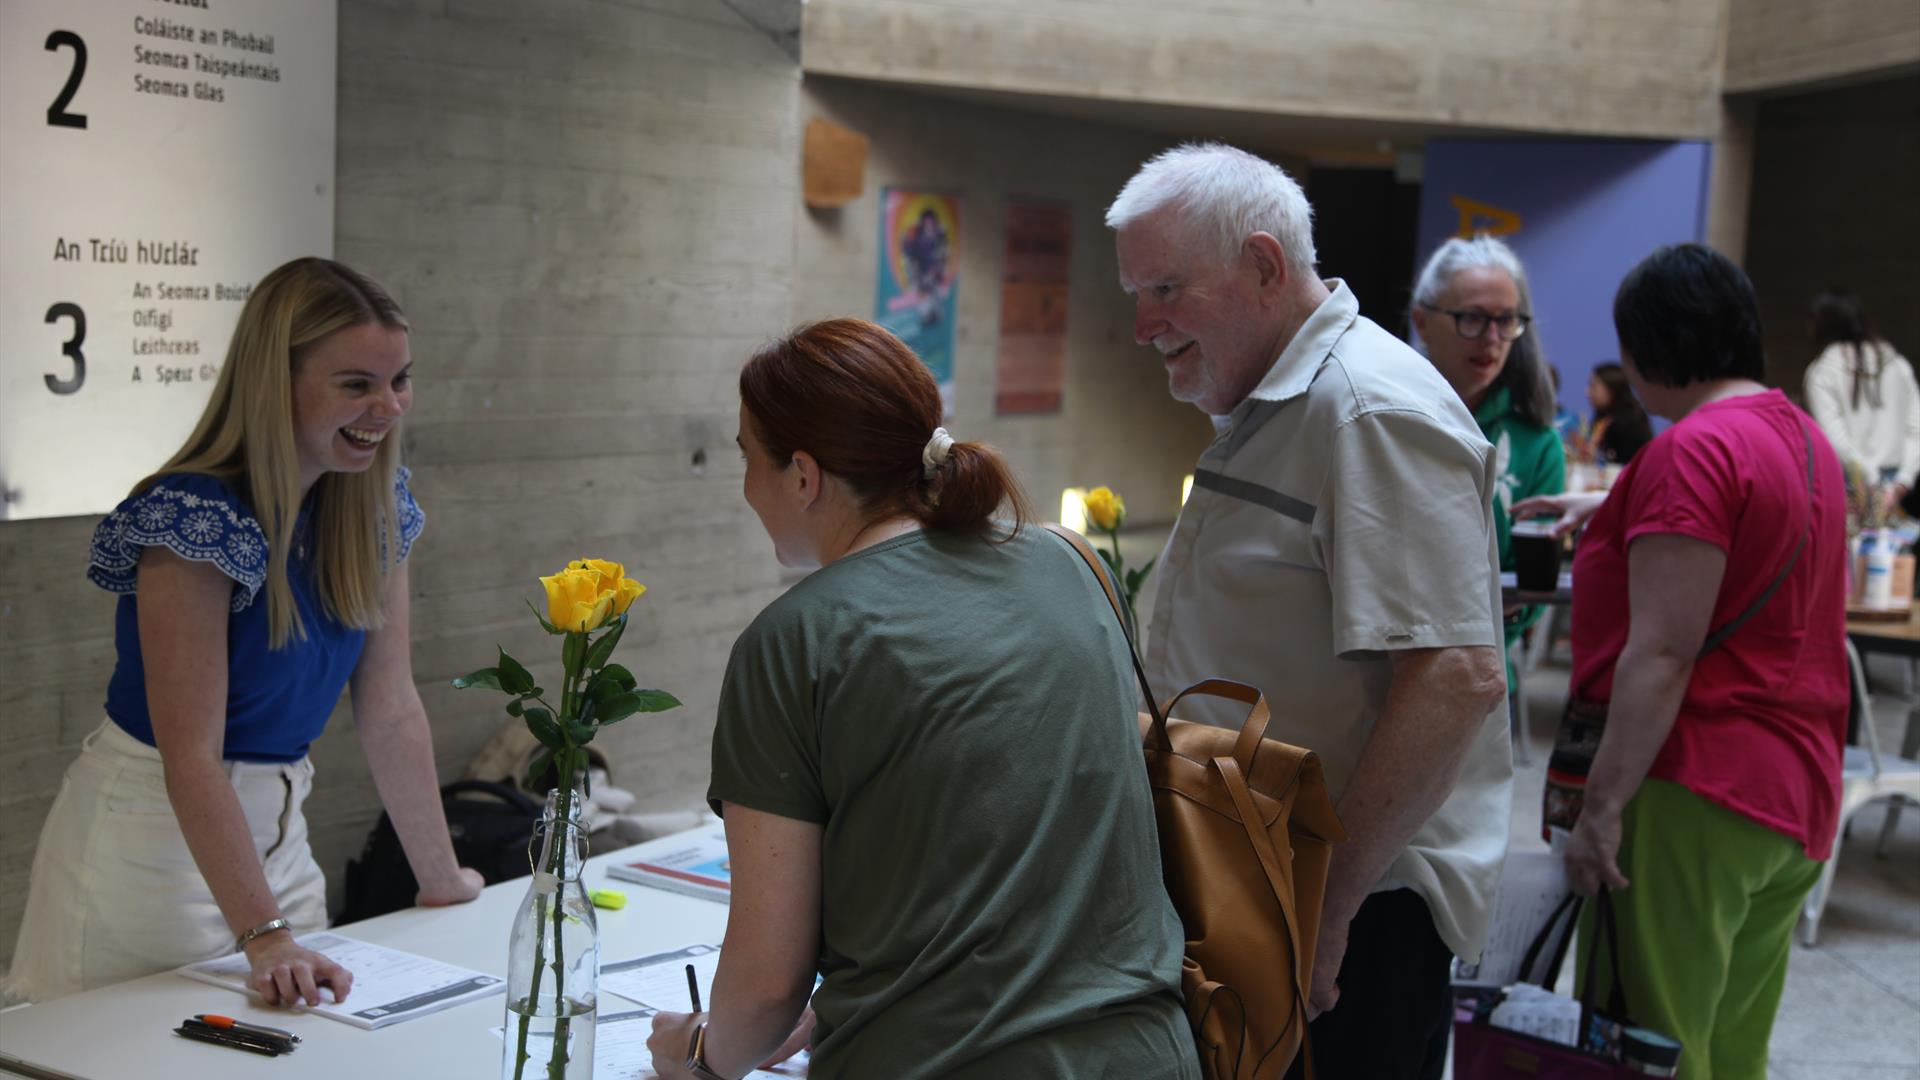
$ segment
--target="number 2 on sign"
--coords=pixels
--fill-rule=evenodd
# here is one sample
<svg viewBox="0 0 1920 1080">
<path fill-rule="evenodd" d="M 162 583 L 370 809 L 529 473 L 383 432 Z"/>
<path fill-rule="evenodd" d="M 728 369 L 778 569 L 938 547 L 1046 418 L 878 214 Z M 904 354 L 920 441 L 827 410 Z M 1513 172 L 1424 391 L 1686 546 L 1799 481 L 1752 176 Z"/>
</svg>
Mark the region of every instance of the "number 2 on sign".
<svg viewBox="0 0 1920 1080">
<path fill-rule="evenodd" d="M 46 51 L 56 51 L 62 46 L 70 47 L 74 53 L 74 60 L 66 83 L 46 112 L 48 125 L 86 129 L 87 115 L 69 112 L 68 108 L 79 89 L 87 64 L 87 48 L 83 40 L 76 33 L 66 30 L 56 30 L 49 35 L 45 43 Z"/>
<path fill-rule="evenodd" d="M 48 388 L 56 395 L 67 395 L 77 392 L 85 382 L 86 364 L 82 349 L 86 334 L 86 320 L 83 310 L 76 304 L 69 302 L 60 302 L 51 306 L 46 313 L 45 321 L 51 324 L 64 317 L 73 320 L 73 334 L 62 346 L 61 352 L 72 361 L 73 373 L 71 379 L 62 379 L 51 373 L 45 374 L 44 379 Z"/>
</svg>

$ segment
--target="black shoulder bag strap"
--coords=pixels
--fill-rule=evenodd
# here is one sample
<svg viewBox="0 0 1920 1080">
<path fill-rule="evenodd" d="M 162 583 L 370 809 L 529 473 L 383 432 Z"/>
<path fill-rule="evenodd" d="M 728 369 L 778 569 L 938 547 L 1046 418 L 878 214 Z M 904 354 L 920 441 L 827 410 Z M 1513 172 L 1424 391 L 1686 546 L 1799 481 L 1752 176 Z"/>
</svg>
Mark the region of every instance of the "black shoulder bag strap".
<svg viewBox="0 0 1920 1080">
<path fill-rule="evenodd" d="M 1709 635 L 1696 656 L 1696 661 L 1719 647 L 1767 604 L 1792 571 L 1805 547 L 1814 527 L 1815 508 L 1813 503 L 1815 467 L 1810 433 L 1802 422 L 1802 433 L 1805 446 L 1806 472 L 1809 501 L 1809 511 L 1807 528 L 1784 566 L 1755 601 L 1739 614 Z"/>
</svg>

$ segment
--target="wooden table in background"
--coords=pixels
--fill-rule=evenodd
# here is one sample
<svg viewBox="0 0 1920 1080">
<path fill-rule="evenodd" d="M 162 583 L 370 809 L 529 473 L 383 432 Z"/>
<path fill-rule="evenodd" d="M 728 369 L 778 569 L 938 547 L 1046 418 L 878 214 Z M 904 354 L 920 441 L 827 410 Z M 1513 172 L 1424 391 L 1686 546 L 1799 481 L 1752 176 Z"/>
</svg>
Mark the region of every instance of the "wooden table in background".
<svg viewBox="0 0 1920 1080">
<path fill-rule="evenodd" d="M 1847 634 L 1861 654 L 1878 652 L 1907 658 L 1910 663 L 1920 659 L 1920 606 L 1916 606 L 1905 621 L 1848 619 Z M 1910 709 L 1906 730 L 1901 743 L 1900 756 L 1912 759 L 1920 755 L 1920 698 L 1916 698 Z"/>
</svg>

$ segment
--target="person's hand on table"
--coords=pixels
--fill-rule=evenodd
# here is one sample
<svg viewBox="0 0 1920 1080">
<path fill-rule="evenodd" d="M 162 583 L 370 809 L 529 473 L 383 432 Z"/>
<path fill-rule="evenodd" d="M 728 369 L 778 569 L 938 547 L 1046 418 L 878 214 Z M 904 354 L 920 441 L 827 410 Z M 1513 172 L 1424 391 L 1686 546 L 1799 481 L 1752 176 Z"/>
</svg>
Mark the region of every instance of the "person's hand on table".
<svg viewBox="0 0 1920 1080">
<path fill-rule="evenodd" d="M 486 883 L 480 872 L 469 867 L 460 867 L 456 876 L 451 879 L 420 888 L 416 895 L 415 905 L 422 907 L 433 907 L 446 906 L 468 902 L 478 897 L 484 889 Z"/>
<path fill-rule="evenodd" d="M 1560 515 L 1552 530 L 1554 537 L 1561 537 L 1584 525 L 1606 498 L 1606 492 L 1581 492 L 1534 496 L 1513 504 L 1509 512 L 1509 520 L 1517 520 L 1531 516 Z"/>
<path fill-rule="evenodd" d="M 323 954 L 303 947 L 295 942 L 290 931 L 284 928 L 256 938 L 244 947 L 251 966 L 250 985 L 269 1006 L 324 1005 L 319 989 L 323 985 L 330 990 L 332 1002 L 345 1001 L 354 982 L 351 972 Z"/>
<path fill-rule="evenodd" d="M 810 1005 L 804 1011 L 787 1039 L 761 1064 L 761 1068 L 770 1068 L 786 1061 L 810 1045 L 815 1027 L 815 1014 Z"/>
<path fill-rule="evenodd" d="M 653 1028 L 647 1044 L 652 1056 L 652 1065 L 660 1080 L 676 1080 L 691 1076 L 685 1067 L 695 1027 L 706 1019 L 707 1013 L 689 1014 L 659 1012 L 652 1018 Z"/>
</svg>

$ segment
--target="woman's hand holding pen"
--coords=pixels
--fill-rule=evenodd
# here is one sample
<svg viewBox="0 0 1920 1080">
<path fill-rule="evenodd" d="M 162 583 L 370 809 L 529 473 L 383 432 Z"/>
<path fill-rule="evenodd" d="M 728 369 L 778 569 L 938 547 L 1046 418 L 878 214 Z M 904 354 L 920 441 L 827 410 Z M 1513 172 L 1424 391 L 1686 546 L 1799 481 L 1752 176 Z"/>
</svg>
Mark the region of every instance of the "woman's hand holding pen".
<svg viewBox="0 0 1920 1080">
<path fill-rule="evenodd" d="M 260 994 L 267 1005 L 292 1006 L 296 1004 L 324 1005 L 319 989 L 323 985 L 330 989 L 333 1003 L 346 1000 L 354 979 L 349 971 L 325 955 L 302 947 L 295 942 L 289 930 L 281 929 L 254 939 L 244 947 L 251 966 L 251 987 Z"/>
</svg>

